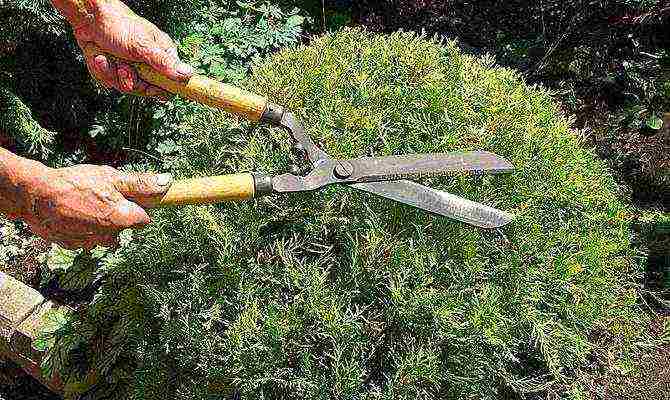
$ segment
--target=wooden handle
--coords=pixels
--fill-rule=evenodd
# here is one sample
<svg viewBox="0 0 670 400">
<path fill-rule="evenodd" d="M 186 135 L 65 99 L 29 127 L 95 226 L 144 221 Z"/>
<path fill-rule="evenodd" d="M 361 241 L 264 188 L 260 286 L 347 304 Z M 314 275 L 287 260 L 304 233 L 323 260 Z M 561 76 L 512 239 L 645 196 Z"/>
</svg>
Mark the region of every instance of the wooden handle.
<svg viewBox="0 0 670 400">
<path fill-rule="evenodd" d="M 226 201 L 241 201 L 251 199 L 255 197 L 255 180 L 253 175 L 248 173 L 190 179 L 173 182 L 167 192 L 148 201 L 144 205 L 152 208 L 166 206 L 204 204 L 208 204 Z"/>
<path fill-rule="evenodd" d="M 194 75 L 186 82 L 177 82 L 162 75 L 146 64 L 132 63 L 141 78 L 150 84 L 160 87 L 165 90 L 193 101 L 211 106 L 243 117 L 253 122 L 258 122 L 263 115 L 268 103 L 266 98 L 227 84 L 222 83 L 204 76 Z"/>
<path fill-rule="evenodd" d="M 211 106 L 243 117 L 253 122 L 258 122 L 265 112 L 268 102 L 266 98 L 227 84 L 199 75 L 194 75 L 186 82 L 180 82 L 170 79 L 159 73 L 147 64 L 130 61 L 105 52 L 93 44 L 89 44 L 83 50 L 89 56 L 104 55 L 110 59 L 125 62 L 135 67 L 140 78 L 149 83 L 172 93 L 196 102 Z"/>
</svg>

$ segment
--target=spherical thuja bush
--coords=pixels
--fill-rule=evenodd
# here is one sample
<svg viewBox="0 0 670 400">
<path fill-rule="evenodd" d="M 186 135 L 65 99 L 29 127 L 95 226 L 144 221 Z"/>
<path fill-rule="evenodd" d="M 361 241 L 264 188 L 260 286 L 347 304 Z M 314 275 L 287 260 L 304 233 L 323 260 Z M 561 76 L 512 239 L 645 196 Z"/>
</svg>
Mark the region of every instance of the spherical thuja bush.
<svg viewBox="0 0 670 400">
<path fill-rule="evenodd" d="M 86 348 L 86 365 L 99 373 L 98 391 L 122 388 L 131 398 L 207 398 L 239 392 L 241 398 L 370 399 L 393 398 L 495 398 L 503 395 L 544 392 L 580 393 L 579 378 L 601 351 L 618 360 L 630 354 L 633 340 L 643 340 L 646 318 L 638 307 L 633 283 L 641 268 L 629 243 L 629 215 L 616 196 L 616 185 L 602 163 L 585 147 L 544 90 L 527 86 L 516 72 L 494 66 L 491 59 L 463 55 L 453 43 L 441 43 L 406 33 L 379 36 L 353 29 L 318 38 L 308 45 L 283 51 L 256 67 L 246 86 L 295 111 L 314 139 L 333 156 L 344 157 L 486 149 L 509 159 L 517 168 L 512 174 L 480 177 L 459 175 L 421 180 L 425 184 L 514 213 L 517 219 L 502 229 L 482 230 L 340 185 L 311 193 L 276 195 L 248 202 L 159 210 L 153 213 L 154 222 L 121 249 L 101 258 L 101 286 L 89 308 L 72 325 L 79 338 L 66 341 L 71 348 Z M 252 127 L 221 112 L 202 109 L 183 122 L 180 154 L 171 171 L 180 178 L 245 171 L 287 172 L 293 162 L 290 137 L 282 130 Z M 58 368 L 75 377 L 80 361 L 66 358 Z"/>
</svg>

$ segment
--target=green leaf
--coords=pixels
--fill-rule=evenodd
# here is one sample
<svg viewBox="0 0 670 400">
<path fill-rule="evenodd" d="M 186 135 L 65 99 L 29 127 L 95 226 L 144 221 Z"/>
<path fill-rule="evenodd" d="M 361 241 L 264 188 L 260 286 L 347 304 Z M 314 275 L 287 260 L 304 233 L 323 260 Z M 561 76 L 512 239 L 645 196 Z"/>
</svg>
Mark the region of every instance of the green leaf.
<svg viewBox="0 0 670 400">
<path fill-rule="evenodd" d="M 287 27 L 296 27 L 302 25 L 305 19 L 305 18 L 299 15 L 293 15 L 287 19 L 286 24 Z"/>
<path fill-rule="evenodd" d="M 646 126 L 650 128 L 651 129 L 657 130 L 661 129 L 661 128 L 663 124 L 663 120 L 657 116 L 655 115 L 651 115 L 645 122 Z"/>
<path fill-rule="evenodd" d="M 71 268 L 74 264 L 76 258 L 81 252 L 81 250 L 77 250 L 75 251 L 62 248 L 56 245 L 53 245 L 47 256 L 46 262 L 47 266 L 51 271 L 60 270 L 66 271 Z"/>
<path fill-rule="evenodd" d="M 157 152 L 163 155 L 170 154 L 174 153 L 179 150 L 179 146 L 174 140 L 170 139 L 169 139 L 159 143 L 156 148 Z"/>
<path fill-rule="evenodd" d="M 154 119 L 159 120 L 163 118 L 166 114 L 166 109 L 162 107 L 155 109 L 155 111 L 153 117 Z"/>
<path fill-rule="evenodd" d="M 34 342 L 33 343 L 33 348 L 38 351 L 40 352 L 44 352 L 48 350 L 53 344 L 53 339 L 49 338 L 45 336 L 38 336 Z"/>
<path fill-rule="evenodd" d="M 105 130 L 104 126 L 100 125 L 92 125 L 91 129 L 88 132 L 88 133 L 91 138 L 95 138 L 97 136 L 101 134 L 104 134 Z"/>
</svg>

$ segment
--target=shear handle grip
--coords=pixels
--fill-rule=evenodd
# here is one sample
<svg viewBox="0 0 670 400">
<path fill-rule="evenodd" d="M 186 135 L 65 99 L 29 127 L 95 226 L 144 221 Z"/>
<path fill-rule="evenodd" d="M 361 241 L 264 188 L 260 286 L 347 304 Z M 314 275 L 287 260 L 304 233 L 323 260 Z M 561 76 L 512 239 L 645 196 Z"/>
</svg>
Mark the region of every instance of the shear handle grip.
<svg viewBox="0 0 670 400">
<path fill-rule="evenodd" d="M 240 201 L 249 200 L 264 193 L 257 193 L 256 188 L 256 180 L 253 174 L 249 173 L 237 174 L 180 180 L 172 183 L 166 192 L 144 200 L 142 205 L 148 208 L 153 208 L 169 206 L 210 204 L 228 201 Z"/>
<path fill-rule="evenodd" d="M 201 75 L 194 75 L 186 82 L 180 82 L 170 79 L 159 73 L 147 64 L 125 60 L 105 52 L 93 45 L 88 45 L 85 50 L 86 54 L 96 55 L 100 54 L 114 60 L 126 62 L 135 67 L 140 78 L 148 83 L 159 87 L 169 92 L 193 101 L 226 111 L 245 118 L 253 122 L 258 122 L 265 112 L 268 102 L 266 98 L 227 84 L 219 82 Z"/>
<path fill-rule="evenodd" d="M 266 98 L 227 84 L 219 82 L 201 75 L 194 75 L 186 82 L 180 82 L 172 80 L 162 75 L 146 64 L 133 63 L 140 78 L 149 83 L 172 93 L 196 102 L 220 109 L 245 118 L 253 122 L 258 122 L 263 115 L 268 103 Z"/>
</svg>

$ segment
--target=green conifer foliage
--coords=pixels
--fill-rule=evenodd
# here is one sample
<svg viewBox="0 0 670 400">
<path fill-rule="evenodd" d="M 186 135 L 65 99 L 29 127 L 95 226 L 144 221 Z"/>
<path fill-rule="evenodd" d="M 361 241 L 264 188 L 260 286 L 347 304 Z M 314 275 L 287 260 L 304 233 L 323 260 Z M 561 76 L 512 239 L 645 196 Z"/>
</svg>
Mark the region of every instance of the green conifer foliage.
<svg viewBox="0 0 670 400">
<path fill-rule="evenodd" d="M 641 274 L 640 258 L 630 247 L 630 216 L 617 198 L 614 180 L 590 150 L 585 149 L 545 90 L 527 86 L 515 71 L 493 67 L 490 59 L 462 55 L 453 44 L 442 44 L 404 32 L 380 37 L 358 30 L 348 30 L 314 40 L 309 46 L 282 51 L 259 66 L 246 86 L 298 112 L 312 137 L 334 156 L 353 156 L 482 149 L 507 157 L 518 169 L 510 176 L 434 178 L 422 182 L 517 214 L 512 226 L 492 231 L 481 230 L 342 187 L 327 188 L 321 192 L 271 197 L 244 203 L 159 210 L 152 213 L 153 223 L 114 252 L 99 255 L 98 290 L 89 308 L 61 330 L 46 368 L 59 368 L 68 379 L 81 379 L 84 370 L 94 368 L 101 378 L 93 397 L 112 393 L 136 399 L 226 398 L 238 391 L 242 398 L 340 399 L 489 398 L 536 393 L 582 394 L 579 378 L 604 353 L 611 368 L 626 368 L 642 343 L 652 344 L 647 330 L 648 318 L 637 304 L 636 278 Z M 181 154 L 172 171 L 178 177 L 256 170 L 268 172 L 286 171 L 291 163 L 289 138 L 281 131 L 249 126 L 220 112 L 201 109 L 182 124 Z"/>
<path fill-rule="evenodd" d="M 17 96 L 7 89 L 0 86 L 0 135 L 5 135 L 13 142 L 19 145 L 21 149 L 31 156 L 46 160 L 52 150 L 55 134 L 41 127 L 38 122 L 33 119 L 30 110 Z"/>
<path fill-rule="evenodd" d="M 15 42 L 24 38 L 25 35 L 37 28 L 46 33 L 61 35 L 66 32 L 66 22 L 54 8 L 49 0 L 7 0 L 0 4 L 0 18 L 4 23 L 0 24 L 0 40 Z"/>
</svg>

